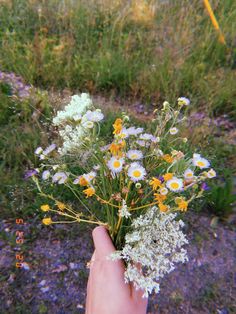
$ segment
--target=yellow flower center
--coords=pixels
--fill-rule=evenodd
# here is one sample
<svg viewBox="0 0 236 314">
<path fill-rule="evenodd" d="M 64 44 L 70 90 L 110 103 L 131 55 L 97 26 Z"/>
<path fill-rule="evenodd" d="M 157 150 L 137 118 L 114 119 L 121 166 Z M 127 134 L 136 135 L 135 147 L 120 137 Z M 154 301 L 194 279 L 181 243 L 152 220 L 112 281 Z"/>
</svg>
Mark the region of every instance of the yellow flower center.
<svg viewBox="0 0 236 314">
<path fill-rule="evenodd" d="M 119 168 L 121 164 L 120 161 L 116 160 L 116 162 L 115 160 L 113 164 L 114 168 Z"/>
<path fill-rule="evenodd" d="M 187 173 L 187 177 L 192 177 L 192 173 Z"/>
<path fill-rule="evenodd" d="M 179 183 L 175 182 L 172 182 L 170 186 L 171 186 L 172 189 L 178 189 L 179 187 Z"/>
<path fill-rule="evenodd" d="M 136 154 L 132 154 L 131 157 L 133 159 L 137 158 L 139 156 Z"/>
<path fill-rule="evenodd" d="M 137 178 L 141 176 L 141 174 L 140 170 L 134 170 L 133 172 L 133 176 Z"/>
<path fill-rule="evenodd" d="M 201 161 L 198 161 L 197 164 L 199 167 L 204 167 L 205 165 L 205 163 Z"/>
</svg>

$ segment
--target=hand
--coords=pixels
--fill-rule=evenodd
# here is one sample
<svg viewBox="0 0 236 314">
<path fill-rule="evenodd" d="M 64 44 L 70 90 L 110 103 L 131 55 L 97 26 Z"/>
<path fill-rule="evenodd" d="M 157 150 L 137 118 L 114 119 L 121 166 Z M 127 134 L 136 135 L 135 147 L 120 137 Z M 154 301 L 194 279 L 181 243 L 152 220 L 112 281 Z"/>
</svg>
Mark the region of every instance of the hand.
<svg viewBox="0 0 236 314">
<path fill-rule="evenodd" d="M 145 314 L 147 306 L 147 298 L 142 298 L 143 292 L 142 290 L 136 290 L 132 284 L 126 284 L 124 280 L 124 273 L 125 269 L 124 264 L 121 260 L 113 261 L 105 258 L 115 251 L 113 244 L 107 231 L 104 227 L 96 227 L 92 232 L 95 250 L 91 260 L 90 271 L 87 287 L 86 314 Z"/>
</svg>

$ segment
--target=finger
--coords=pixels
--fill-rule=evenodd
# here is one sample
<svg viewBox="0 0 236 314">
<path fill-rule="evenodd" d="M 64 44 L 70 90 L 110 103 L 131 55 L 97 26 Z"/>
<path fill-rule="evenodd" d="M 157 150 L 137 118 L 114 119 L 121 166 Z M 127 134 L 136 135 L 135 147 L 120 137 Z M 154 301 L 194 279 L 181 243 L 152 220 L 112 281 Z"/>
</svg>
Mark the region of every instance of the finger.
<svg viewBox="0 0 236 314">
<path fill-rule="evenodd" d="M 101 226 L 99 226 L 94 229 L 92 233 L 93 239 L 94 244 L 96 252 L 96 259 L 100 259 L 105 258 L 115 251 L 115 248 L 110 237 L 106 228 Z"/>
<path fill-rule="evenodd" d="M 95 250 L 91 258 L 90 265 L 90 271 L 88 280 L 87 284 L 87 288 L 86 303 L 86 312 L 85 314 L 89 313 L 90 311 L 91 305 L 91 301 L 92 285 L 92 271 L 91 269 L 95 260 Z"/>
</svg>

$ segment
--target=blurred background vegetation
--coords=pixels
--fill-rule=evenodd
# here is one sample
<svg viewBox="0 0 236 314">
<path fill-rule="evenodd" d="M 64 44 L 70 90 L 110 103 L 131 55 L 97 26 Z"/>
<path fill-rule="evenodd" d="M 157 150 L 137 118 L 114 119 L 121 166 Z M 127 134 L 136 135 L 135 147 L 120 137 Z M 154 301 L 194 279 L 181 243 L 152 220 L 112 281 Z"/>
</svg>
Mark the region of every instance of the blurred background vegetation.
<svg viewBox="0 0 236 314">
<path fill-rule="evenodd" d="M 0 122 L 1 126 L 0 143 L 0 157 L 2 213 L 9 216 L 20 212 L 27 215 L 38 206 L 35 193 L 22 178 L 25 170 L 33 167 L 34 158 L 33 151 L 40 144 L 46 145 L 53 135 L 48 122 L 54 109 L 50 95 L 68 89 L 73 93 L 82 91 L 116 100 L 124 100 L 131 104 L 138 101 L 148 108 L 161 105 L 164 99 L 174 103 L 179 96 L 189 97 L 192 101 L 187 122 L 183 131 L 189 139 L 193 150 L 200 150 L 212 160 L 219 177 L 203 202 L 202 207 L 224 218 L 233 211 L 234 170 L 236 166 L 235 155 L 236 81 L 236 44 L 235 40 L 236 18 L 236 2 L 232 0 L 211 0 L 213 9 L 226 40 L 226 45 L 221 44 L 204 7 L 203 1 L 193 0 L 168 1 L 120 0 L 113 1 L 105 0 L 5 0 L 0 0 Z M 29 97 L 19 97 L 8 80 L 1 79 L 1 73 L 13 72 L 23 78 L 24 84 L 32 84 L 34 88 Z M 35 201 L 32 206 L 32 197 Z"/>
</svg>

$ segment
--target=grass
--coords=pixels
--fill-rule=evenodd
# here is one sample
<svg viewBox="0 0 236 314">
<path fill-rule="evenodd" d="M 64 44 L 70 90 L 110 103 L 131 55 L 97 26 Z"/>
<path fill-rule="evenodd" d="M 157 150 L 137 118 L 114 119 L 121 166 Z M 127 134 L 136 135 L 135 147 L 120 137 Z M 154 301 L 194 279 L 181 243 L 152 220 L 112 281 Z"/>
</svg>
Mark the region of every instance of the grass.
<svg viewBox="0 0 236 314">
<path fill-rule="evenodd" d="M 142 99 L 148 103 L 157 103 L 165 99 L 172 101 L 182 94 L 193 98 L 195 107 L 205 106 L 210 113 L 218 114 L 227 112 L 235 116 L 236 95 L 232 87 L 235 80 L 235 64 L 236 52 L 234 41 L 234 30 L 236 26 L 236 5 L 234 0 L 221 1 L 217 0 L 211 1 L 215 13 L 226 39 L 227 47 L 219 43 L 214 29 L 201 1 L 154 1 L 134 0 L 130 2 L 123 0 L 112 1 L 104 0 L 73 1 L 69 0 L 62 1 L 50 0 L 46 2 L 37 0 L 12 0 L 3 2 L 0 9 L 1 28 L 0 33 L 0 67 L 6 71 L 13 71 L 23 76 L 28 82 L 47 89 L 51 88 L 62 89 L 66 87 L 75 90 L 88 91 L 92 93 L 102 92 L 109 95 Z"/>
</svg>

